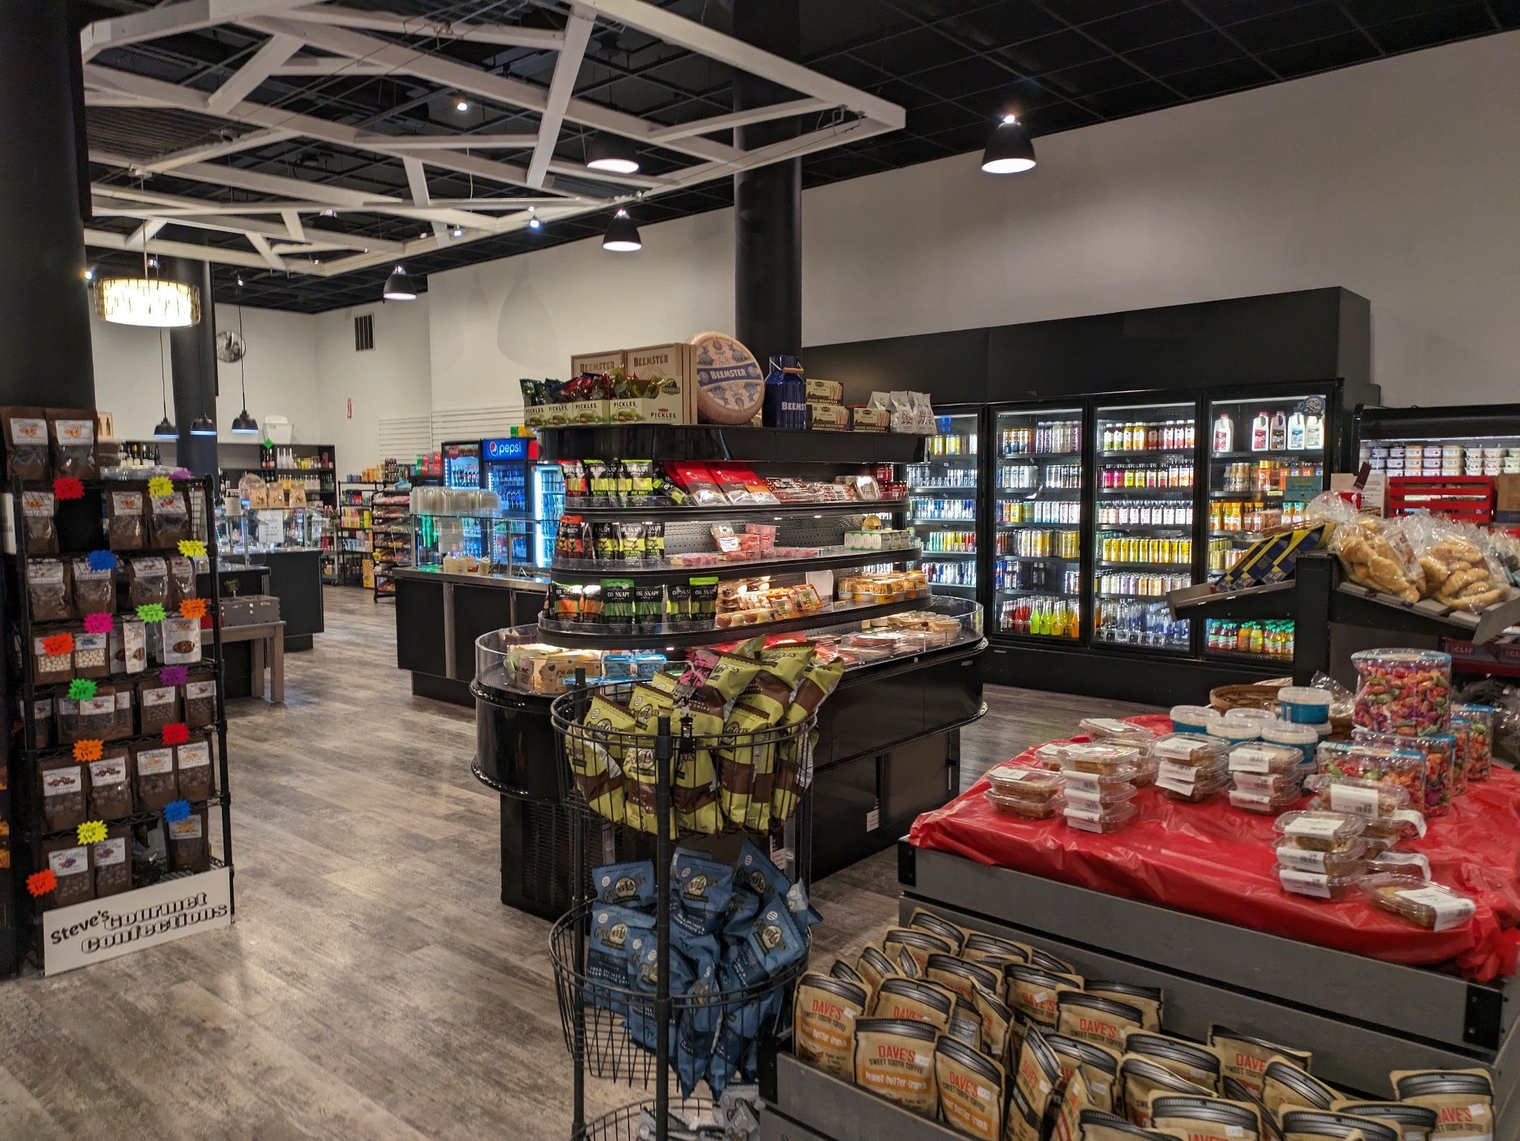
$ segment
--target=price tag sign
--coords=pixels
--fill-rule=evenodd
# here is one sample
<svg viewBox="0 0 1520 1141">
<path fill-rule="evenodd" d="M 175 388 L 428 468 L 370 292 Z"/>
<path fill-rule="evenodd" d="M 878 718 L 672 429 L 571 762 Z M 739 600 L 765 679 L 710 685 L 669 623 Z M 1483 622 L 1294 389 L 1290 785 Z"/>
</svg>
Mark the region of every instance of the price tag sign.
<svg viewBox="0 0 1520 1141">
<path fill-rule="evenodd" d="M 1307 502 L 1312 500 L 1322 492 L 1323 486 L 1321 478 L 1311 476 L 1295 476 L 1289 475 L 1286 480 L 1284 495 L 1285 501 Z"/>
</svg>

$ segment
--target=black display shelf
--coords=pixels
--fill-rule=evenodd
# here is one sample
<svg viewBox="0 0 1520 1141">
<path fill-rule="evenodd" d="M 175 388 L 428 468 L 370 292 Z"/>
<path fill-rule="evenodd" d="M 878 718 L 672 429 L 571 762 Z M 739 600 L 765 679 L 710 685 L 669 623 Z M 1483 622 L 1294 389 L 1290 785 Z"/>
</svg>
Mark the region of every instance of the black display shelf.
<svg viewBox="0 0 1520 1141">
<path fill-rule="evenodd" d="M 1099 499 L 1136 497 L 1141 498 L 1176 499 L 1191 499 L 1194 490 L 1190 487 L 1135 487 L 1133 488 L 1101 488 L 1096 490 L 1095 497 Z"/>
<path fill-rule="evenodd" d="M 586 625 L 567 625 L 540 618 L 538 624 L 541 636 L 560 647 L 597 649 L 612 646 L 624 649 L 658 649 L 666 647 L 688 647 L 743 640 L 761 634 L 766 635 L 818 628 L 847 622 L 887 616 L 925 607 L 931 596 L 926 594 L 909 599 L 883 604 L 835 604 L 799 617 L 775 622 L 726 628 L 706 627 L 701 629 L 622 633 L 605 624 L 593 628 Z"/>
<path fill-rule="evenodd" d="M 944 558 L 975 558 L 979 552 L 973 551 L 938 551 L 920 550 L 920 560 L 929 561 Z"/>
<path fill-rule="evenodd" d="M 909 522 L 907 526 L 916 527 L 922 527 L 926 526 L 939 527 L 946 530 L 967 531 L 976 529 L 976 520 L 915 519 Z"/>
<path fill-rule="evenodd" d="M 1003 588 L 995 588 L 994 594 L 1013 597 L 1024 596 L 1039 596 L 1063 598 L 1081 598 L 1081 592 L 1071 592 L 1058 590 L 1051 588 Z"/>
<path fill-rule="evenodd" d="M 1189 447 L 1167 448 L 1111 451 L 1098 451 L 1095 456 L 1096 460 L 1100 463 L 1110 459 L 1129 459 L 1151 457 L 1174 456 L 1189 456 L 1193 454 L 1195 448 Z"/>
<path fill-rule="evenodd" d="M 710 425 L 664 425 L 644 424 L 538 428 L 541 460 L 548 461 L 629 457 L 647 457 L 665 460 L 851 464 L 912 463 L 924 460 L 925 436 L 890 433 L 838 432 Z M 978 459 L 972 455 L 963 457 L 931 457 L 937 462 L 949 459 Z"/>
<path fill-rule="evenodd" d="M 1094 594 L 1094 599 L 1100 602 L 1106 599 L 1115 599 L 1127 601 L 1132 600 L 1163 603 L 1167 603 L 1167 594 L 1139 594 L 1103 592 Z"/>
<path fill-rule="evenodd" d="M 1028 562 L 1052 562 L 1073 563 L 1081 561 L 1079 556 L 1072 557 L 1048 555 L 1039 556 L 1031 555 L 1022 555 L 1011 552 L 996 552 L 995 557 L 1000 558 L 1015 559 Z"/>
<path fill-rule="evenodd" d="M 1099 523 L 1095 525 L 1097 532 L 1112 531 L 1190 531 L 1193 523 Z"/>
<path fill-rule="evenodd" d="M 1000 523 L 995 525 L 996 530 L 1001 531 L 1034 530 L 1076 530 L 1080 527 L 1080 523 L 1041 523 L 1030 522 L 1026 523 Z"/>
<path fill-rule="evenodd" d="M 1265 666 L 1279 664 L 1291 670 L 1293 659 L 1284 657 L 1238 651 L 1230 651 L 1205 648 L 1204 653 L 1205 658 L 1240 662 Z"/>
<path fill-rule="evenodd" d="M 694 577 L 737 573 L 740 578 L 760 574 L 801 574 L 809 571 L 869 565 L 915 561 L 920 558 L 920 547 L 889 550 L 852 550 L 811 558 L 727 561 L 705 566 L 669 566 L 641 567 L 613 561 L 575 560 L 576 566 L 560 560 L 551 565 L 550 573 L 557 581 L 598 581 L 609 578 L 627 579 L 646 584 L 683 583 Z"/>
<path fill-rule="evenodd" d="M 563 513 L 578 516 L 587 521 L 606 520 L 631 521 L 682 521 L 725 520 L 731 518 L 799 517 L 805 515 L 841 515 L 886 513 L 904 510 L 907 502 L 903 499 L 883 499 L 879 500 L 863 500 L 766 504 L 675 505 L 667 503 L 644 505 L 636 504 L 618 505 L 574 506 L 568 501 Z"/>
<path fill-rule="evenodd" d="M 966 584 L 938 583 L 932 582 L 929 584 L 931 593 L 942 591 L 965 591 L 975 593 L 978 589 L 977 584 Z"/>
<path fill-rule="evenodd" d="M 1211 499 L 1226 501 L 1240 501 L 1244 502 L 1263 501 L 1270 499 L 1283 499 L 1285 494 L 1283 491 L 1226 491 L 1210 490 L 1208 494 Z"/>
<path fill-rule="evenodd" d="M 1191 562 L 1182 563 L 1154 562 L 1136 562 L 1105 560 L 1095 560 L 1095 566 L 1102 569 L 1138 570 L 1168 572 L 1183 572 L 1190 571 L 1192 566 Z"/>
<path fill-rule="evenodd" d="M 909 488 L 909 495 L 913 498 L 935 497 L 946 493 L 972 495 L 978 494 L 979 490 L 976 486 L 948 486 L 940 487 L 919 485 Z"/>
<path fill-rule="evenodd" d="M 1278 449 L 1258 451 L 1236 451 L 1212 453 L 1208 457 L 1211 461 L 1238 461 L 1256 459 L 1307 459 L 1313 462 L 1323 462 L 1323 449 L 1297 450 Z"/>
<path fill-rule="evenodd" d="M 1058 459 L 1081 460 L 1081 451 L 1063 452 L 1014 453 L 1002 454 L 997 457 L 999 462 L 1014 461 L 1020 460 L 1033 461 L 1045 459 Z"/>
</svg>

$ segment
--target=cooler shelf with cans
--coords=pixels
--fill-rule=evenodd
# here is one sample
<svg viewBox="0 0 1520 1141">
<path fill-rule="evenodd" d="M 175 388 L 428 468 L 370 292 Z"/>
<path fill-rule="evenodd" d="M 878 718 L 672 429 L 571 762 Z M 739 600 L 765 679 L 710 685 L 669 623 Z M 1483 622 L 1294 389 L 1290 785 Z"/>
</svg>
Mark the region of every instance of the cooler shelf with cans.
<svg viewBox="0 0 1520 1141">
<path fill-rule="evenodd" d="M 979 449 L 980 419 L 979 410 L 936 409 L 937 433 L 926 440 L 924 461 L 901 468 L 907 491 L 907 519 L 921 546 L 920 568 L 936 591 L 970 597 L 977 593 L 979 553 L 978 543 L 981 454 Z"/>
</svg>

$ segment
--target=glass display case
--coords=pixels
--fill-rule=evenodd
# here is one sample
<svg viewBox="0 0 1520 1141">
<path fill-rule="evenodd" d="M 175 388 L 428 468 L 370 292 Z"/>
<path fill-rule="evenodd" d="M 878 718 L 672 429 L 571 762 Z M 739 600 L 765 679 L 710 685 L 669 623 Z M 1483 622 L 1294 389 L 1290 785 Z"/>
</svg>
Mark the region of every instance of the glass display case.
<svg viewBox="0 0 1520 1141">
<path fill-rule="evenodd" d="M 412 543 L 412 566 L 418 569 L 443 571 L 448 573 L 531 577 L 536 569 L 531 560 L 519 556 L 527 551 L 532 525 L 528 520 L 496 514 L 413 514 L 408 519 Z"/>
<path fill-rule="evenodd" d="M 218 547 L 225 552 L 241 554 L 281 550 L 320 549 L 331 544 L 326 541 L 333 533 L 332 519 L 319 506 L 281 508 L 248 508 L 235 513 L 217 512 Z"/>
<path fill-rule="evenodd" d="M 448 488 L 469 489 L 481 487 L 481 441 L 464 441 L 460 442 L 445 442 L 439 447 L 443 470 L 443 486 Z"/>
<path fill-rule="evenodd" d="M 997 406 L 993 411 L 994 462 L 993 515 L 994 550 L 992 567 L 996 630 L 999 635 L 1080 640 L 1082 633 L 1082 531 L 1083 495 L 1087 483 L 1083 457 L 1084 411 L 1080 406 L 1050 407 L 1028 405 L 1015 407 Z"/>
<path fill-rule="evenodd" d="M 1197 460 L 1197 404 L 1180 403 L 1098 404 L 1094 412 L 1094 517 L 1091 524 L 1093 577 L 1090 586 L 1093 643 L 1184 653 L 1191 651 L 1190 624 L 1170 616 L 1165 594 L 1193 583 L 1194 506 Z"/>
<path fill-rule="evenodd" d="M 936 591 L 975 598 L 978 586 L 978 519 L 977 506 L 980 477 L 979 435 L 980 415 L 979 410 L 937 409 L 937 434 L 927 437 L 924 462 L 906 465 L 903 473 L 908 493 L 908 524 L 922 549 L 921 569 Z"/>
</svg>

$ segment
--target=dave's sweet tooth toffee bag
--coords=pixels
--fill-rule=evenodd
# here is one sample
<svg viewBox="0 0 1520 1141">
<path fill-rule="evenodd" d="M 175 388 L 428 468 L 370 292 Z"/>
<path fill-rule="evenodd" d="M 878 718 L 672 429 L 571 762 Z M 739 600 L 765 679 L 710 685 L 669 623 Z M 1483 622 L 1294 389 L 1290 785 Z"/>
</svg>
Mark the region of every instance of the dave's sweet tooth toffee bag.
<svg viewBox="0 0 1520 1141">
<path fill-rule="evenodd" d="M 1137 1126 L 1118 1115 L 1097 1109 L 1087 1109 L 1079 1115 L 1080 1141 L 1176 1141 L 1177 1135 L 1173 1133 L 1161 1133 Z"/>
<path fill-rule="evenodd" d="M 1008 1141 L 1042 1141 L 1045 1135 L 1044 1125 L 1060 1082 L 1062 1072 L 1059 1059 L 1037 1027 L 1031 1026 L 1025 1034 L 1009 1090 L 1004 1137 Z"/>
<path fill-rule="evenodd" d="M 1012 1009 L 995 994 L 984 991 L 978 988 L 971 999 L 981 1019 L 981 1039 L 983 1051 L 1001 1064 L 1006 1066 L 1010 1060 L 1010 1048 L 1014 1032 L 1014 1017 Z"/>
<path fill-rule="evenodd" d="M 144 811 L 161 809 L 178 798 L 177 783 L 174 768 L 173 747 L 154 744 L 141 744 L 134 749 L 132 760 L 135 783 L 135 797 L 138 809 Z"/>
<path fill-rule="evenodd" d="M 999 969 L 1007 963 L 1027 963 L 1030 949 L 1025 945 L 1009 940 L 977 932 L 967 932 L 960 956 L 968 962 L 985 962 Z"/>
<path fill-rule="evenodd" d="M 869 1010 L 870 1017 L 929 1022 L 940 1032 L 947 1029 L 954 1006 L 955 996 L 937 985 L 918 979 L 890 977 L 883 980 L 875 995 Z"/>
<path fill-rule="evenodd" d="M 1371 1119 L 1341 1112 L 1312 1110 L 1288 1110 L 1283 1115 L 1281 1130 L 1283 1141 L 1401 1141 L 1399 1132 L 1388 1124 Z"/>
<path fill-rule="evenodd" d="M 915 908 L 907 924 L 911 928 L 922 929 L 950 942 L 954 945 L 956 955 L 964 958 L 964 942 L 968 934 L 965 930 L 935 914 L 922 908 Z"/>
<path fill-rule="evenodd" d="M 1140 1010 L 1122 1003 L 1077 991 L 1065 991 L 1057 996 L 1057 1028 L 1060 1033 L 1122 1051 L 1127 1029 L 1140 1029 L 1143 1014 Z"/>
<path fill-rule="evenodd" d="M 840 959 L 836 959 L 830 968 L 829 975 L 830 977 L 853 983 L 861 987 L 866 992 L 868 1003 L 872 994 L 872 990 L 854 966 Z"/>
<path fill-rule="evenodd" d="M 1263 1072 L 1263 1087 L 1261 1102 L 1269 1113 L 1280 1119 L 1284 1109 L 1298 1108 L 1328 1110 L 1340 1096 L 1333 1088 L 1315 1078 L 1304 1069 L 1283 1057 L 1274 1057 Z"/>
<path fill-rule="evenodd" d="M 88 804 L 90 817 L 101 819 L 114 819 L 130 816 L 134 810 L 129 750 L 124 746 L 114 746 L 103 749 L 101 758 L 87 764 L 89 788 Z"/>
<path fill-rule="evenodd" d="M 95 898 L 102 898 L 129 890 L 131 886 L 131 845 L 130 826 L 123 825 L 108 829 L 106 839 L 91 845 L 90 859 L 93 869 Z"/>
<path fill-rule="evenodd" d="M 1003 1067 L 954 1037 L 941 1036 L 935 1048 L 935 1073 L 940 1102 L 940 1114 L 943 1121 L 959 1132 L 980 1141 L 1000 1141 L 1006 1078 Z"/>
<path fill-rule="evenodd" d="M 915 963 L 920 977 L 925 972 L 929 955 L 937 953 L 954 955 L 954 945 L 949 941 L 920 929 L 899 927 L 889 927 L 884 933 L 881 944 L 883 953 L 892 961 L 898 962 L 901 950 L 907 950 Z"/>
<path fill-rule="evenodd" d="M 938 1110 L 938 1093 L 934 1067 L 935 1045 L 938 1033 L 934 1026 L 925 1022 L 884 1018 L 870 1018 L 857 1020 L 854 1062 L 854 1078 L 857 1085 L 922 1115 L 933 1117 Z"/>
<path fill-rule="evenodd" d="M 1082 990 L 1082 979 L 1078 976 L 1058 973 L 1022 964 L 1008 964 L 1003 968 L 1004 982 L 1004 999 L 1024 1023 L 1052 1030 L 1056 1029 L 1058 1018 L 1058 998 L 1064 992 Z"/>
<path fill-rule="evenodd" d="M 1058 1034 L 1050 1034 L 1045 1037 L 1062 1062 L 1063 1080 L 1069 1080 L 1072 1074 L 1080 1069 L 1093 1106 L 1113 1113 L 1118 1104 L 1120 1055 L 1107 1047 Z"/>
<path fill-rule="evenodd" d="M 1276 1118 L 1266 1110 L 1260 1099 L 1234 1078 L 1224 1077 L 1220 1081 L 1221 1095 L 1225 1100 L 1239 1102 L 1256 1108 L 1261 1119 L 1263 1134 L 1263 1141 L 1282 1141 L 1281 1130 Z"/>
<path fill-rule="evenodd" d="M 1162 989 L 1106 980 L 1088 980 L 1085 987 L 1086 993 L 1118 1001 L 1141 1011 L 1143 1016 L 1142 1029 L 1158 1032 L 1161 1026 L 1161 1017 L 1163 1002 Z"/>
<path fill-rule="evenodd" d="M 1496 1137 L 1492 1078 L 1485 1069 L 1427 1070 L 1393 1071 L 1390 1076 L 1394 1090 L 1401 1101 L 1435 1110 L 1439 1118 L 1431 1141 L 1509 1141 Z"/>
<path fill-rule="evenodd" d="M 1120 1074 L 1123 1085 L 1122 1101 L 1129 1120 L 1138 1126 L 1149 1128 L 1152 1123 L 1152 1103 L 1155 1098 L 1166 1095 L 1189 1095 L 1206 1098 L 1214 1096 L 1210 1090 L 1179 1077 L 1150 1059 L 1137 1055 L 1124 1055 L 1120 1062 Z"/>
<path fill-rule="evenodd" d="M 1155 1097 L 1151 1105 L 1152 1127 L 1159 1131 L 1174 1131 L 1190 1141 L 1262 1141 L 1262 1124 L 1259 1112 L 1254 1106 L 1213 1098 L 1179 1095 Z"/>
<path fill-rule="evenodd" d="M 1038 947 L 1031 947 L 1029 957 L 1030 964 L 1045 970 L 1070 975 L 1077 975 L 1076 971 L 1072 965 L 1052 954 Z"/>
<path fill-rule="evenodd" d="M 974 1005 L 966 998 L 957 995 L 954 1001 L 950 1021 L 945 1031 L 945 1035 L 962 1043 L 979 1052 L 982 1050 L 981 1031 L 981 1019 Z"/>
<path fill-rule="evenodd" d="M 93 480 L 98 474 L 95 452 L 95 422 L 92 412 L 66 409 L 49 409 L 47 415 L 52 443 L 53 470 L 54 476 Z"/>
<path fill-rule="evenodd" d="M 872 1002 L 882 983 L 888 978 L 901 977 L 900 970 L 877 945 L 868 944 L 861 952 L 855 964 L 855 969 L 871 991 Z"/>
<path fill-rule="evenodd" d="M 1439 1113 L 1434 1109 L 1410 1102 L 1337 1100 L 1332 1107 L 1333 1111 L 1351 1114 L 1360 1118 L 1375 1120 L 1393 1126 L 1402 1141 L 1432 1141 L 1439 1122 Z"/>
<path fill-rule="evenodd" d="M 24 548 L 26 555 L 56 554 L 59 550 L 55 516 L 55 494 L 50 490 L 29 489 L 22 492 L 22 512 L 25 531 Z"/>
<path fill-rule="evenodd" d="M 94 899 L 94 889 L 89 847 L 78 843 L 74 837 L 43 842 L 42 848 L 47 867 L 54 873 L 57 882 L 51 897 L 53 907 L 64 907 Z"/>
<path fill-rule="evenodd" d="M 793 1003 L 793 1036 L 796 1056 L 828 1073 L 852 1081 L 854 1070 L 855 1024 L 864 1015 L 868 996 L 863 986 L 809 972 L 798 980 Z"/>
<path fill-rule="evenodd" d="M 1080 1118 L 1082 1111 L 1095 1107 L 1082 1073 L 1079 1069 L 1072 1073 L 1065 1085 L 1056 1108 L 1050 1136 L 1051 1141 L 1080 1141 Z"/>
<path fill-rule="evenodd" d="M 1259 1099 L 1263 1094 L 1265 1070 L 1274 1058 L 1281 1057 L 1307 1073 L 1312 1067 L 1312 1053 L 1289 1048 L 1255 1037 L 1239 1033 L 1223 1026 L 1213 1025 L 1209 1035 L 1209 1044 L 1219 1055 L 1222 1066 L 1222 1075 L 1236 1079 Z"/>
<path fill-rule="evenodd" d="M 1126 1033 L 1122 1052 L 1146 1057 L 1181 1077 L 1214 1092 L 1219 1092 L 1222 1070 L 1221 1060 L 1214 1049 L 1155 1032 L 1137 1030 Z"/>
<path fill-rule="evenodd" d="M 207 829 L 207 811 L 203 808 L 192 812 L 181 820 L 166 822 L 165 828 L 171 866 L 176 871 L 202 872 L 210 868 L 209 835 Z"/>
<path fill-rule="evenodd" d="M 141 486 L 111 487 L 105 497 L 107 513 L 107 537 L 109 549 L 113 551 L 134 551 L 143 549 L 146 545 L 146 521 L 145 516 L 146 492 Z"/>
<path fill-rule="evenodd" d="M 47 831 L 56 831 L 75 827 L 86 820 L 87 770 L 83 765 L 69 758 L 39 762 L 38 768 L 42 794 L 42 808 L 44 824 Z"/>
<path fill-rule="evenodd" d="M 8 472 L 10 476 L 30 481 L 46 480 L 49 475 L 49 435 L 45 410 L 39 407 L 9 406 L 0 410 L 0 425 L 3 429 Z"/>
<path fill-rule="evenodd" d="M 1001 989 L 999 975 L 986 967 L 964 961 L 949 954 L 935 953 L 928 956 L 925 963 L 925 978 L 938 984 L 969 1000 L 978 989 L 995 996 Z"/>
</svg>

